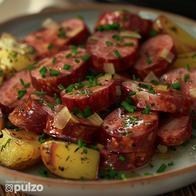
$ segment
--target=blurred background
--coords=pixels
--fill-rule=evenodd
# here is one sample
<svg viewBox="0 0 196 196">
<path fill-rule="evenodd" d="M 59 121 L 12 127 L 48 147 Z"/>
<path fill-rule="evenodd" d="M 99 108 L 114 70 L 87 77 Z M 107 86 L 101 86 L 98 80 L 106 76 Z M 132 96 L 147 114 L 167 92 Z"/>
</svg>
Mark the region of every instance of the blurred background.
<svg viewBox="0 0 196 196">
<path fill-rule="evenodd" d="M 125 3 L 141 6 L 149 7 L 163 10 L 167 11 L 186 16 L 187 17 L 194 19 L 196 19 L 196 0 L 0 0 L 0 22 L 1 22 L 19 15 L 24 15 L 24 14 L 40 12 L 42 10 L 48 7 L 59 7 L 61 8 L 70 4 L 74 4 L 76 6 L 79 4 L 91 3 L 95 2 L 102 3 Z"/>
</svg>

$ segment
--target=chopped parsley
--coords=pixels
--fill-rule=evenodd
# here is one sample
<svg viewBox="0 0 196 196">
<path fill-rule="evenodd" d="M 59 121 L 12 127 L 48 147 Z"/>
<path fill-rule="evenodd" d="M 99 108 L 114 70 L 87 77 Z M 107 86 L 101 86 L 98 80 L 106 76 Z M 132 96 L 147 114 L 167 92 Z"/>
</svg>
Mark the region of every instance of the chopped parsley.
<svg viewBox="0 0 196 196">
<path fill-rule="evenodd" d="M 41 90 L 42 91 L 34 91 L 33 94 L 40 96 L 48 94 L 46 92 Z"/>
<path fill-rule="evenodd" d="M 37 64 L 38 63 L 34 63 L 29 65 L 28 64 L 27 69 L 31 71 L 32 70 L 34 69 Z"/>
<path fill-rule="evenodd" d="M 50 76 L 59 76 L 60 75 L 60 71 L 53 69 L 50 68 L 49 71 Z"/>
<path fill-rule="evenodd" d="M 82 56 L 81 59 L 85 62 L 89 60 L 91 56 L 88 54 L 86 54 Z"/>
<path fill-rule="evenodd" d="M 140 83 L 139 86 L 140 87 L 148 90 L 150 92 L 148 93 L 155 94 L 155 91 L 151 85 L 149 84 Z"/>
<path fill-rule="evenodd" d="M 57 105 L 61 104 L 62 102 L 60 98 L 58 97 L 56 93 L 53 95 L 53 98 L 55 101 Z"/>
<path fill-rule="evenodd" d="M 168 166 L 173 166 L 174 164 L 174 162 L 170 162 L 169 161 Z"/>
<path fill-rule="evenodd" d="M 167 168 L 167 166 L 164 162 L 157 170 L 156 173 L 160 173 L 164 172 Z"/>
<path fill-rule="evenodd" d="M 47 105 L 51 110 L 54 110 L 54 105 L 53 104 L 48 102 Z"/>
<path fill-rule="evenodd" d="M 1 150 L 0 151 L 3 151 L 6 147 L 11 141 L 11 138 L 7 139 L 7 141 L 5 142 L 6 143 L 1 146 Z"/>
<path fill-rule="evenodd" d="M 52 62 L 52 64 L 56 64 L 57 59 L 55 58 L 57 57 L 53 57 Z"/>
<path fill-rule="evenodd" d="M 78 59 L 74 59 L 74 62 L 78 64 L 79 62 L 80 64 L 80 60 Z"/>
<path fill-rule="evenodd" d="M 123 38 L 119 35 L 115 34 L 111 36 L 113 37 L 112 38 L 117 41 L 121 41 Z"/>
<path fill-rule="evenodd" d="M 120 25 L 118 23 L 114 23 L 112 24 L 102 25 L 97 28 L 99 32 L 100 30 L 101 32 L 104 31 L 115 30 L 119 30 L 120 29 Z"/>
<path fill-rule="evenodd" d="M 48 177 L 49 175 L 48 171 L 45 167 L 41 167 L 39 170 L 39 175 L 43 177 Z"/>
<path fill-rule="evenodd" d="M 190 71 L 190 66 L 191 65 L 187 64 L 186 63 L 185 68 L 187 71 Z"/>
<path fill-rule="evenodd" d="M 47 48 L 48 48 L 49 52 L 50 51 L 54 48 L 54 44 L 52 43 L 50 43 Z"/>
<path fill-rule="evenodd" d="M 77 55 L 78 53 L 78 51 L 77 46 L 73 46 L 75 45 L 71 46 L 72 52 L 72 54 Z"/>
<path fill-rule="evenodd" d="M 151 83 L 155 85 L 159 85 L 161 83 L 157 80 L 154 79 L 150 81 Z"/>
<path fill-rule="evenodd" d="M 38 140 L 41 145 L 43 143 L 46 142 L 46 136 L 43 132 L 39 137 Z"/>
<path fill-rule="evenodd" d="M 18 93 L 17 99 L 19 99 L 19 100 L 23 98 L 27 92 L 27 90 L 25 89 L 21 89 L 23 90 L 19 90 Z"/>
<path fill-rule="evenodd" d="M 131 113 L 134 113 L 136 111 L 136 107 L 133 105 L 132 105 L 127 101 L 123 101 L 121 104 L 122 107 L 127 111 Z"/>
<path fill-rule="evenodd" d="M 39 71 L 43 79 L 44 78 L 46 77 L 47 69 L 44 65 Z"/>
<path fill-rule="evenodd" d="M 72 55 L 73 54 L 69 53 L 66 55 L 67 60 L 68 59 L 72 57 Z"/>
<path fill-rule="evenodd" d="M 114 44 L 114 43 L 110 41 L 107 41 L 105 42 L 106 46 L 113 46 Z"/>
<path fill-rule="evenodd" d="M 30 83 L 29 82 L 27 83 L 26 84 L 22 78 L 20 78 L 20 82 L 23 87 L 25 88 L 29 88 L 30 87 Z"/>
<path fill-rule="evenodd" d="M 176 90 L 180 90 L 181 88 L 181 84 L 178 82 L 174 82 L 176 83 L 171 84 L 171 88 L 175 89 Z"/>
<path fill-rule="evenodd" d="M 63 69 L 66 70 L 70 70 L 72 66 L 68 64 L 64 64 Z"/>
<path fill-rule="evenodd" d="M 142 114 L 150 114 L 150 112 L 151 110 L 149 105 L 146 105 L 145 109 L 142 111 Z"/>
<path fill-rule="evenodd" d="M 87 107 L 82 111 L 78 108 L 74 108 L 73 113 L 78 116 L 81 117 L 86 118 L 92 115 L 92 112 L 90 107 L 89 106 L 85 106 Z"/>
<path fill-rule="evenodd" d="M 121 58 L 121 55 L 119 51 L 118 50 L 114 50 L 114 54 L 117 58 Z"/>
<path fill-rule="evenodd" d="M 85 147 L 87 145 L 82 141 L 84 140 L 79 139 L 77 142 L 77 144 L 79 147 L 80 148 Z"/>
<path fill-rule="evenodd" d="M 128 93 L 131 97 L 132 96 L 136 95 L 136 92 L 134 91 L 132 91 Z"/>
<path fill-rule="evenodd" d="M 58 33 L 58 37 L 61 38 L 65 38 L 66 36 L 66 34 L 63 28 L 59 28 Z"/>
<path fill-rule="evenodd" d="M 127 42 L 122 45 L 124 46 L 134 46 L 134 43 L 132 42 Z"/>
<path fill-rule="evenodd" d="M 185 82 L 189 81 L 190 77 L 190 75 L 188 73 L 184 75 L 184 80 Z"/>
<path fill-rule="evenodd" d="M 124 172 L 120 172 L 115 170 L 111 168 L 107 168 L 109 169 L 101 170 L 100 169 L 99 176 L 101 179 L 119 179 L 123 180 L 127 179 L 127 177 L 125 173 Z"/>
<path fill-rule="evenodd" d="M 119 160 L 123 162 L 126 160 L 124 156 L 120 155 L 119 156 Z"/>
<path fill-rule="evenodd" d="M 154 37 L 159 34 L 158 33 L 156 30 L 152 29 L 149 33 L 150 37 Z"/>
</svg>

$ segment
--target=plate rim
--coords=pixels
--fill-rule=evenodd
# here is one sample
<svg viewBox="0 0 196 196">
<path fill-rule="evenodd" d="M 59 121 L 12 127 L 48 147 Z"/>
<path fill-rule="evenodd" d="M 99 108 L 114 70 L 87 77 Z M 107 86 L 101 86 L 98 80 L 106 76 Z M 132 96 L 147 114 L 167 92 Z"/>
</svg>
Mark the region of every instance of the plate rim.
<svg viewBox="0 0 196 196">
<path fill-rule="evenodd" d="M 18 179 L 28 180 L 32 182 L 40 183 L 44 185 L 65 187 L 74 188 L 102 188 L 106 188 L 115 186 L 125 186 L 129 185 L 133 186 L 138 184 L 142 184 L 149 183 L 153 181 L 162 180 L 167 178 L 185 174 L 196 170 L 196 163 L 190 166 L 165 172 L 160 174 L 156 174 L 151 176 L 141 176 L 137 177 L 129 178 L 125 180 L 99 180 L 101 181 L 95 180 L 81 181 L 71 180 L 59 178 L 47 178 L 35 175 L 30 174 L 23 172 L 7 168 L 3 166 L 0 166 L 0 175 L 6 177 Z M 85 4 L 80 4 L 76 6 L 72 5 L 66 5 L 66 7 L 60 8 L 55 8 L 51 10 L 44 9 L 44 10 L 38 13 L 28 14 L 23 15 L 12 18 L 0 23 L 0 28 L 11 23 L 15 21 L 28 19 L 29 17 L 33 17 L 50 14 L 61 13 L 65 11 L 69 11 L 90 10 L 102 10 L 100 11 L 115 9 L 120 9 L 124 8 L 129 9 L 134 9 L 134 13 L 137 13 L 141 11 L 145 11 L 151 13 L 159 14 L 163 14 L 173 17 L 171 18 L 176 18 L 184 23 L 188 25 L 192 25 L 196 27 L 196 21 L 183 16 L 164 11 L 156 9 L 128 4 L 107 4 L 103 3 L 99 4 L 93 3 L 83 3 Z"/>
</svg>

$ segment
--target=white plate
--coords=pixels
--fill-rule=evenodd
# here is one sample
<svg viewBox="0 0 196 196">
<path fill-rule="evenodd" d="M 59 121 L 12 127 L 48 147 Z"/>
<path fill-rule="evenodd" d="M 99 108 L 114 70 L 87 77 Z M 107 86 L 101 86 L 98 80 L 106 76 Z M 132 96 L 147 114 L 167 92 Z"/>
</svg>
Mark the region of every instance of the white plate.
<svg viewBox="0 0 196 196">
<path fill-rule="evenodd" d="M 40 177 L 38 172 L 39 167 L 32 168 L 29 170 L 21 172 L 5 168 L 0 166 L 0 184 L 6 184 L 8 180 L 29 182 L 35 184 L 42 184 L 45 189 L 41 192 L 32 192 L 29 194 L 42 195 L 53 195 L 58 194 L 58 196 L 63 195 L 75 196 L 90 195 L 98 196 L 103 195 L 131 195 L 135 196 L 144 195 L 154 195 L 170 191 L 187 185 L 196 181 L 196 139 L 192 139 L 189 143 L 183 146 L 178 147 L 176 151 L 171 151 L 168 155 L 167 159 L 164 157 L 158 154 L 153 158 L 151 167 L 147 166 L 139 169 L 135 171 L 136 177 L 133 177 L 126 180 L 98 181 L 74 181 L 56 178 L 46 178 Z M 26 34 L 40 27 L 41 23 L 44 19 L 49 17 L 60 20 L 77 16 L 83 16 L 89 27 L 92 30 L 95 23 L 99 15 L 103 10 L 114 9 L 126 9 L 133 12 L 137 12 L 142 16 L 146 18 L 154 19 L 157 15 L 162 14 L 168 15 L 173 20 L 193 35 L 196 35 L 196 25 L 195 21 L 179 16 L 155 10 L 127 5 L 108 5 L 88 5 L 76 7 L 69 7 L 64 10 L 59 11 L 54 11 L 21 17 L 8 21 L 0 25 L 0 32 L 10 32 L 21 38 Z M 175 164 L 172 166 L 168 166 L 167 171 L 158 175 L 156 171 L 163 163 L 167 164 L 171 162 Z M 150 176 L 144 176 L 145 171 L 146 172 L 154 173 Z"/>
</svg>

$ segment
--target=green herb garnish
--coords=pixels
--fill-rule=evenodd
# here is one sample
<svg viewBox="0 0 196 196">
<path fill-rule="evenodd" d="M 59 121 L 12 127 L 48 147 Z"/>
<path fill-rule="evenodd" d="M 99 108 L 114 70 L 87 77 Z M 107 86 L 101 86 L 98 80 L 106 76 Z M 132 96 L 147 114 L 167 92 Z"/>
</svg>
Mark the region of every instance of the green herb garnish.
<svg viewBox="0 0 196 196">
<path fill-rule="evenodd" d="M 64 64 L 63 69 L 66 70 L 70 70 L 72 66 L 68 64 Z"/>
<path fill-rule="evenodd" d="M 44 65 L 39 71 L 43 79 L 44 78 L 46 77 L 47 69 Z"/>
<path fill-rule="evenodd" d="M 18 93 L 17 99 L 19 99 L 19 100 L 23 98 L 27 92 L 27 90 L 25 89 L 21 89 L 23 90 L 19 90 Z"/>
<path fill-rule="evenodd" d="M 107 41 L 105 42 L 106 46 L 113 46 L 114 44 L 114 43 L 110 41 Z"/>
<path fill-rule="evenodd" d="M 156 172 L 158 173 L 162 173 L 163 172 L 167 169 L 167 166 L 164 162 L 157 170 Z"/>
<path fill-rule="evenodd" d="M 58 37 L 61 38 L 65 38 L 66 36 L 65 30 L 63 28 L 59 28 L 58 33 Z"/>
<path fill-rule="evenodd" d="M 151 110 L 149 105 L 146 105 L 145 109 L 142 111 L 142 114 L 150 114 L 150 112 Z"/>
<path fill-rule="evenodd" d="M 42 91 L 34 91 L 33 94 L 40 96 L 48 94 L 46 92 L 41 90 Z"/>
<path fill-rule="evenodd" d="M 178 82 L 174 82 L 176 83 L 171 84 L 171 88 L 175 89 L 176 90 L 181 90 L 181 84 Z"/>
<path fill-rule="evenodd" d="M 89 60 L 91 56 L 88 54 L 86 54 L 82 56 L 81 59 L 85 62 Z"/>
<path fill-rule="evenodd" d="M 52 43 L 50 43 L 47 48 L 49 48 L 47 49 L 51 51 L 54 47 L 54 44 Z"/>
<path fill-rule="evenodd" d="M 30 87 L 30 83 L 29 82 L 27 83 L 26 84 L 22 78 L 20 78 L 20 82 L 23 87 L 25 88 L 29 88 Z"/>
<path fill-rule="evenodd" d="M 101 32 L 104 31 L 115 30 L 119 30 L 120 29 L 120 25 L 118 23 L 114 23 L 112 24 L 102 25 L 97 28 L 99 32 L 100 30 Z"/>
<path fill-rule="evenodd" d="M 114 50 L 114 54 L 117 58 L 121 58 L 121 55 L 119 51 L 118 50 Z"/>
<path fill-rule="evenodd" d="M 59 76 L 60 75 L 60 71 L 53 69 L 50 68 L 49 71 L 50 76 Z"/>
<path fill-rule="evenodd" d="M 135 106 L 130 104 L 126 101 L 124 101 L 121 103 L 121 107 L 122 105 L 124 109 L 131 113 L 134 113 L 136 111 L 136 107 Z"/>
</svg>

